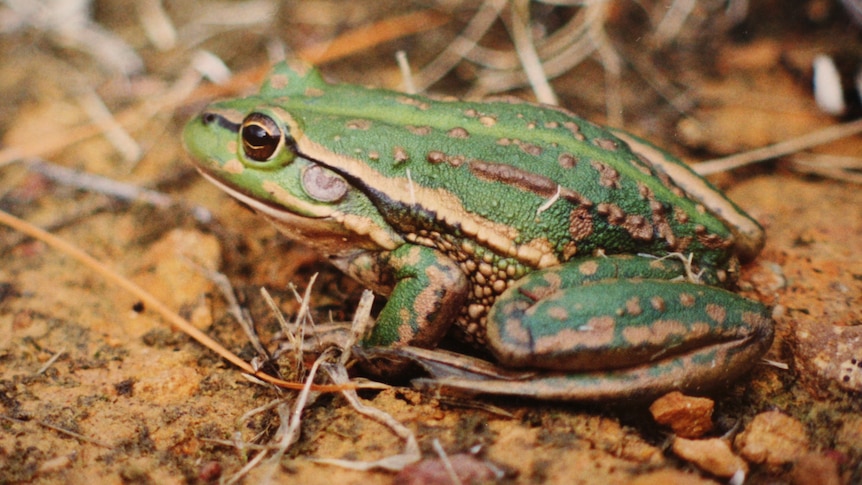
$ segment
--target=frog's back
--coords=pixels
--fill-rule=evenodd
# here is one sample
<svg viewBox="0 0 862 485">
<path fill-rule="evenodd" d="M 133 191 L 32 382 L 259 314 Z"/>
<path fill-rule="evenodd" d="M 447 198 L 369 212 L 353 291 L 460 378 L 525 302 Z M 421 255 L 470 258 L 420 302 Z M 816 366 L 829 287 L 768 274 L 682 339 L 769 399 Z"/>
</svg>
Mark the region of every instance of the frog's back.
<svg viewBox="0 0 862 485">
<path fill-rule="evenodd" d="M 610 253 L 641 252 L 659 254 L 670 252 L 693 252 L 710 265 L 722 266 L 733 237 L 723 223 L 694 202 L 613 134 L 564 110 L 522 102 L 472 102 L 437 100 L 384 90 L 325 84 L 314 70 L 302 74 L 289 69 L 282 73 L 290 79 L 274 76 L 261 94 L 289 112 L 302 132 L 296 143 L 305 155 L 334 170 L 365 191 L 395 228 L 404 233 L 439 232 L 474 240 L 498 254 L 514 257 L 531 266 L 547 266 L 598 250 Z"/>
</svg>

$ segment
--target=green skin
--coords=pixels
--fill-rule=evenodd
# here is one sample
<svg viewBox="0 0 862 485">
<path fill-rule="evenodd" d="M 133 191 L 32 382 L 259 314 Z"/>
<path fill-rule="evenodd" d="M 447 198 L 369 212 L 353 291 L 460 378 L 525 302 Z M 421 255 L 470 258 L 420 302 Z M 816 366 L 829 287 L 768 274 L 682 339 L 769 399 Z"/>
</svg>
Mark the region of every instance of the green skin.
<svg viewBox="0 0 862 485">
<path fill-rule="evenodd" d="M 362 344 L 366 349 L 393 349 L 423 364 L 427 359 L 402 353 L 417 347 L 431 349 L 448 333 L 488 351 L 503 368 L 539 369 L 527 379 L 480 378 L 470 369 L 488 364 L 458 357 L 450 364 L 460 368 L 458 377 L 438 380 L 448 388 L 551 399 L 594 400 L 648 397 L 675 389 L 695 392 L 737 377 L 770 347 L 773 325 L 766 307 L 720 288 L 734 283 L 739 259 L 752 259 L 764 244 L 761 227 L 708 183 L 672 157 L 627 133 L 603 129 L 560 109 L 526 103 L 437 100 L 385 90 L 325 83 L 318 72 L 306 65 L 279 63 L 256 96 L 214 103 L 185 127 L 184 140 L 202 175 L 261 214 L 291 238 L 310 245 L 329 257 L 336 266 L 389 299 Z"/>
</svg>

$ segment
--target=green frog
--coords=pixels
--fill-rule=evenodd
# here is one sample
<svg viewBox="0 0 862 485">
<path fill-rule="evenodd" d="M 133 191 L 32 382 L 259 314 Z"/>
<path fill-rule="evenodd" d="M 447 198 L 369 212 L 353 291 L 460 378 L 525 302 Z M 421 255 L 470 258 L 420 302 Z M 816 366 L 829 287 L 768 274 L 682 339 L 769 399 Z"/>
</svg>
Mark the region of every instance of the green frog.
<svg viewBox="0 0 862 485">
<path fill-rule="evenodd" d="M 289 238 L 313 247 L 347 274 L 388 299 L 361 343 L 362 355 L 388 369 L 387 361 L 414 360 L 429 369 L 447 369 L 424 383 L 454 390 L 549 399 L 594 401 L 653 397 L 675 389 L 697 393 L 739 377 L 769 348 L 774 332 L 768 307 L 728 291 L 737 278 L 739 262 L 753 259 L 764 245 L 764 232 L 757 222 L 679 160 L 630 133 L 597 126 L 561 108 L 513 100 L 478 102 L 428 97 L 354 85 L 326 83 L 317 69 L 302 63 L 280 63 L 274 68 L 257 95 L 213 103 L 185 126 L 184 142 L 203 177 L 263 216 Z M 433 350 L 447 334 L 469 344 L 494 361 Z"/>
</svg>

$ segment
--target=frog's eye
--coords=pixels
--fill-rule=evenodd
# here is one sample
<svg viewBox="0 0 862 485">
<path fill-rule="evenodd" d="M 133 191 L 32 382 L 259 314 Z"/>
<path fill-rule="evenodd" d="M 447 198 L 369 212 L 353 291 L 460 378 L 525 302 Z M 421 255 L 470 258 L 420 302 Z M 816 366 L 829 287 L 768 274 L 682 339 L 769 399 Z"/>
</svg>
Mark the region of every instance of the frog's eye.
<svg viewBox="0 0 862 485">
<path fill-rule="evenodd" d="M 241 128 L 241 135 L 243 151 L 248 158 L 252 160 L 262 162 L 267 161 L 274 156 L 282 144 L 283 139 L 282 132 L 277 123 L 269 116 L 259 113 L 251 113 L 243 120 Z"/>
</svg>

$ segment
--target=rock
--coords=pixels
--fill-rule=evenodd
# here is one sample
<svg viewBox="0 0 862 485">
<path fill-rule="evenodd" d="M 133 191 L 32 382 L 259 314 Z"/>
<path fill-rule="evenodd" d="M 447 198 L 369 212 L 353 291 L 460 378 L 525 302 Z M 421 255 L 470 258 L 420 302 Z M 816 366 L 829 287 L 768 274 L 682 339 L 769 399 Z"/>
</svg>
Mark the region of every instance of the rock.
<svg viewBox="0 0 862 485">
<path fill-rule="evenodd" d="M 659 398 L 650 406 L 650 410 L 656 422 L 668 426 L 679 436 L 685 438 L 697 438 L 712 430 L 713 425 L 712 418 L 714 407 L 714 401 L 710 399 L 686 396 L 675 390 Z"/>
<path fill-rule="evenodd" d="M 800 382 L 808 392 L 821 399 L 844 398 L 848 392 L 857 393 L 862 391 L 862 326 L 851 324 L 859 319 L 859 308 L 852 305 L 847 307 L 840 298 L 829 298 L 820 311 L 812 311 L 813 315 L 822 314 L 822 318 L 804 318 L 794 323 L 793 331 L 788 340 L 792 349 L 795 367 L 800 378 Z M 823 268 L 824 272 L 818 275 L 818 279 L 826 280 L 822 287 L 846 288 L 841 275 L 848 272 L 848 268 L 843 265 L 834 264 Z M 810 285 L 815 288 L 819 284 L 812 281 Z M 848 302 L 853 298 L 848 296 Z"/>
<path fill-rule="evenodd" d="M 790 475 L 791 484 L 796 485 L 806 485 L 810 484 L 827 485 L 841 485 L 841 479 L 839 474 L 838 463 L 834 460 L 824 455 L 816 453 L 808 453 L 797 460 Z"/>
<path fill-rule="evenodd" d="M 406 467 L 399 472 L 392 482 L 399 485 L 424 485 L 449 484 L 453 482 L 445 466 L 440 458 L 427 458 Z M 470 454 L 456 454 L 448 457 L 452 470 L 463 484 L 490 483 L 501 478 L 488 463 Z"/>
<path fill-rule="evenodd" d="M 742 456 L 750 462 L 766 465 L 770 467 L 778 467 L 784 464 L 794 462 L 807 453 L 809 446 L 809 440 L 804 425 L 797 420 L 778 411 L 769 411 L 757 415 L 748 425 L 744 431 L 737 436 L 735 443 Z"/>
<path fill-rule="evenodd" d="M 694 472 L 685 472 L 667 468 L 642 473 L 628 481 L 628 485 L 666 485 L 670 484 L 677 485 L 716 485 L 713 480 L 700 476 Z"/>
<path fill-rule="evenodd" d="M 700 440 L 693 440 L 677 437 L 674 441 L 672 447 L 673 452 L 681 458 L 694 464 L 699 468 L 715 476 L 727 478 L 732 476 L 740 470 L 747 474 L 748 470 L 747 463 L 741 458 L 733 453 L 728 442 L 719 438 Z"/>
<path fill-rule="evenodd" d="M 840 374 L 838 378 L 838 385 L 848 391 L 862 391 L 862 352 L 858 355 L 847 359 L 840 364 Z"/>
</svg>

